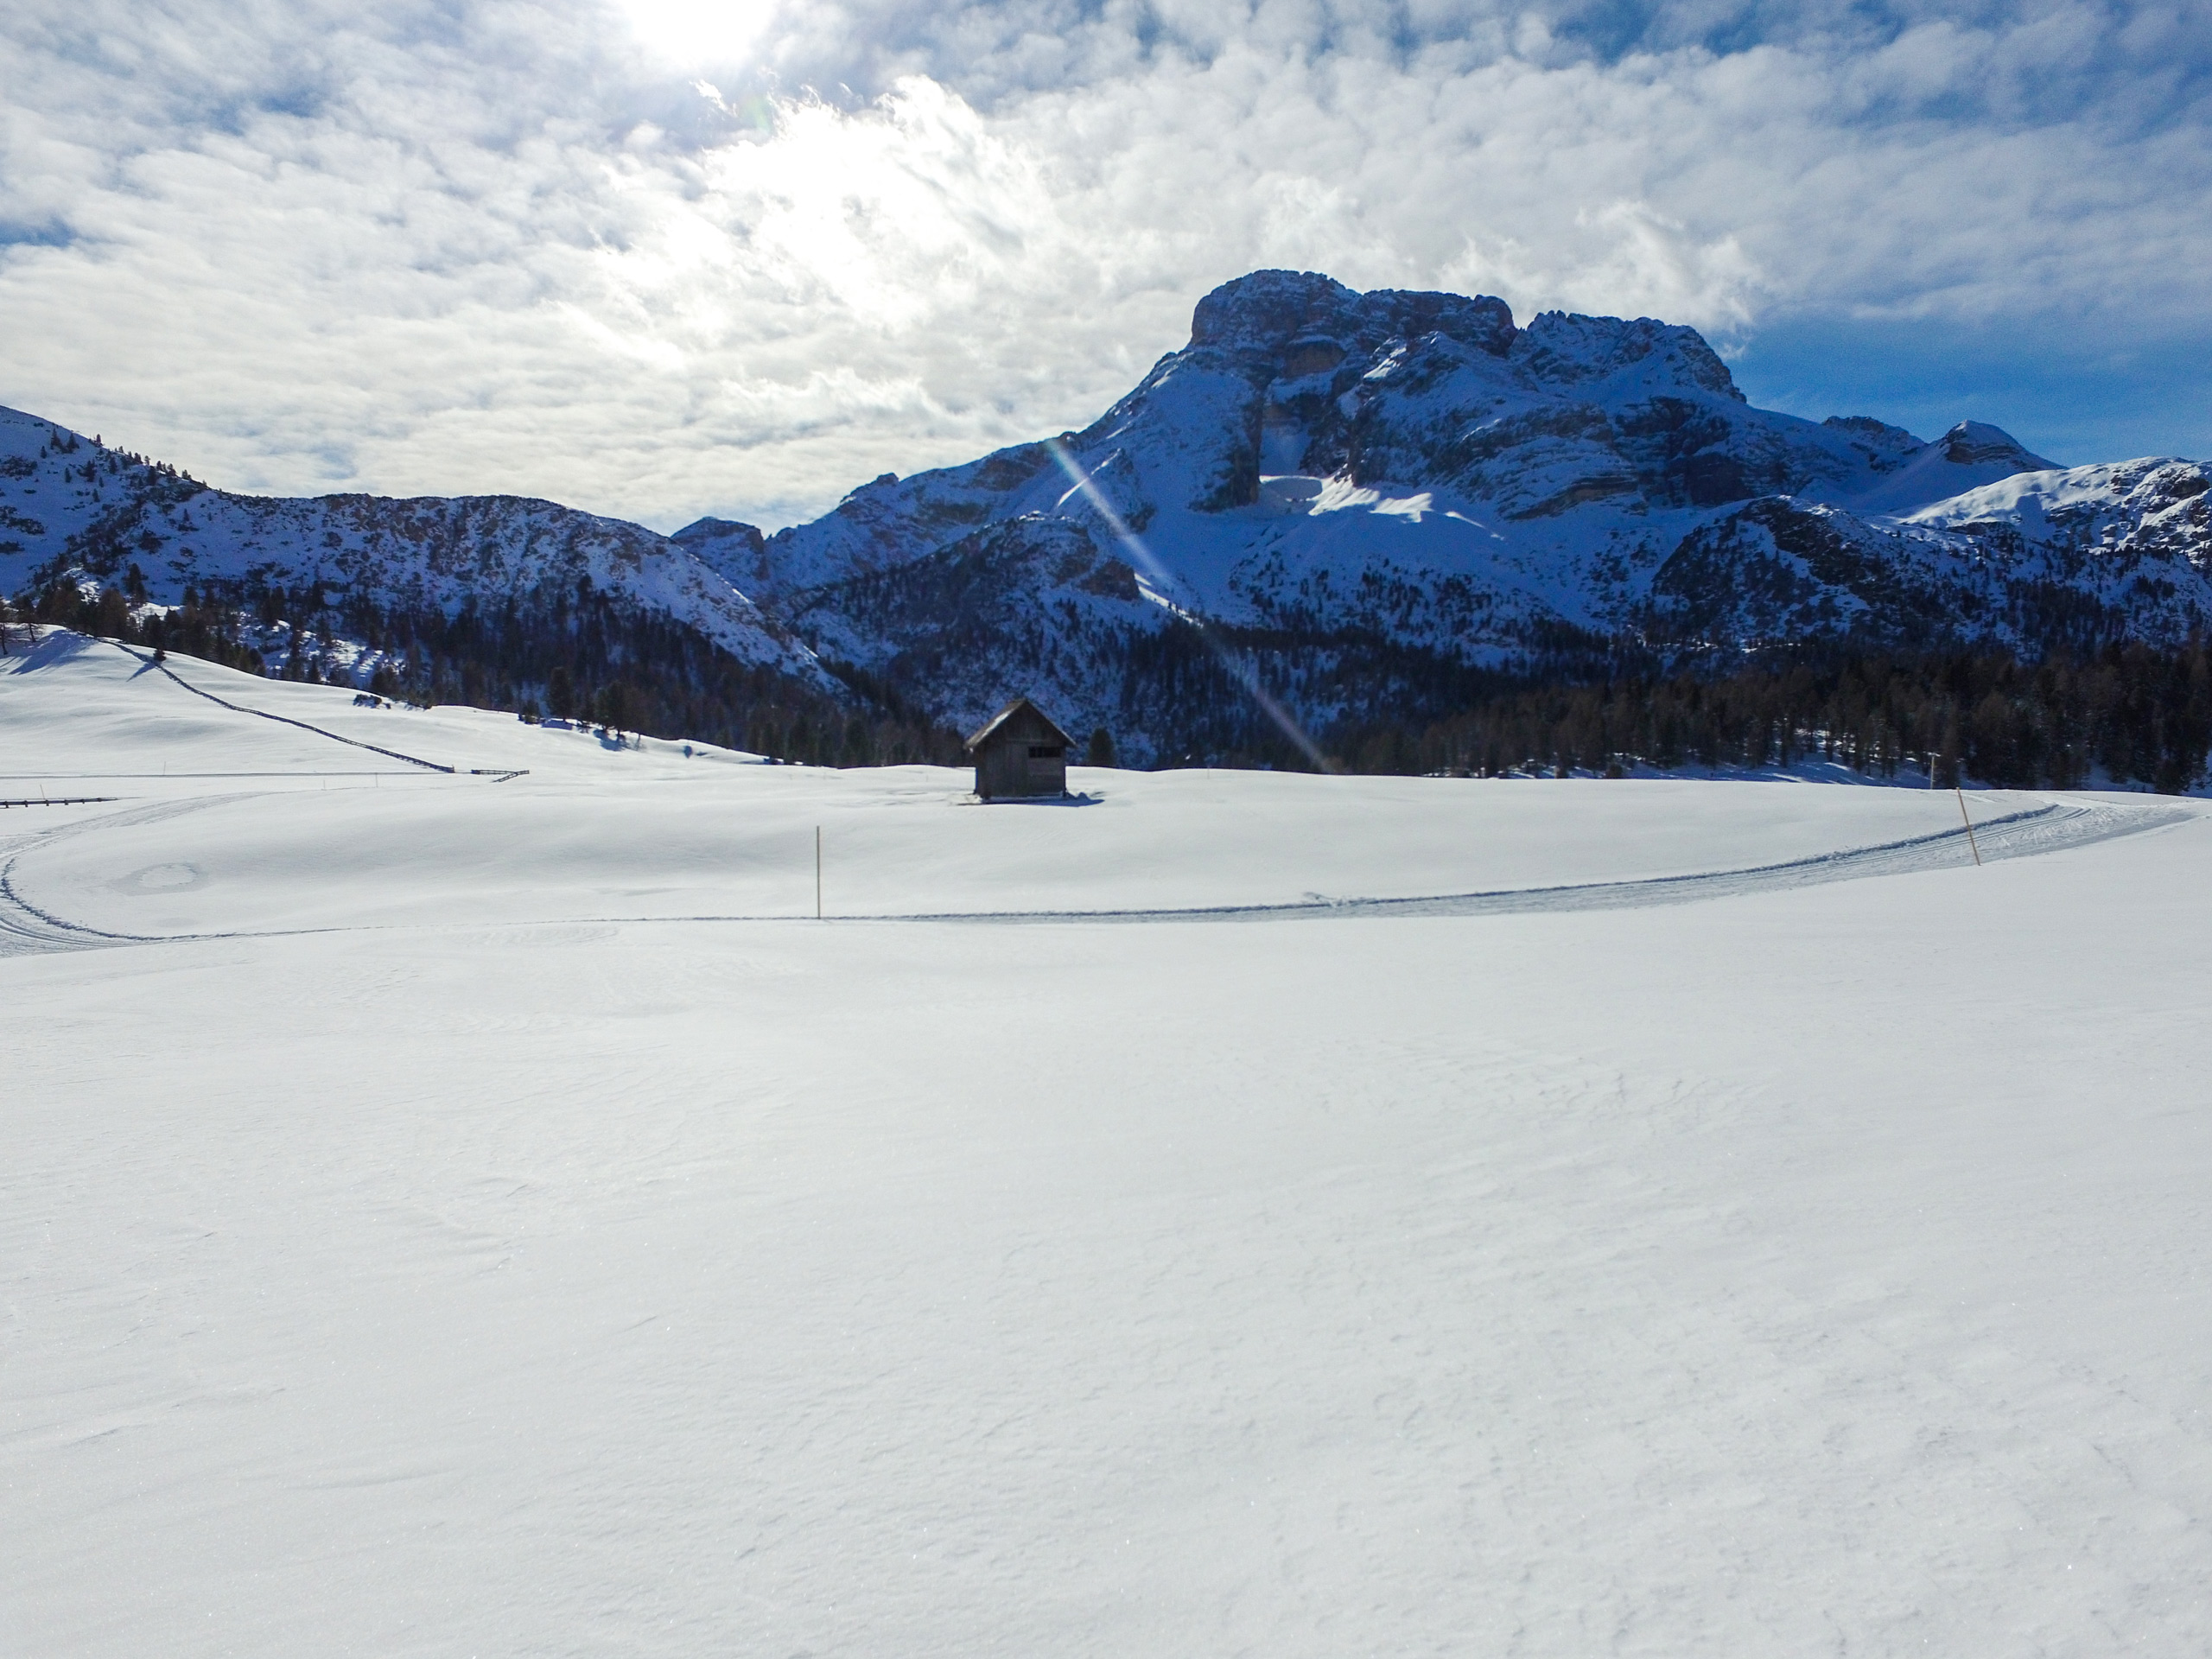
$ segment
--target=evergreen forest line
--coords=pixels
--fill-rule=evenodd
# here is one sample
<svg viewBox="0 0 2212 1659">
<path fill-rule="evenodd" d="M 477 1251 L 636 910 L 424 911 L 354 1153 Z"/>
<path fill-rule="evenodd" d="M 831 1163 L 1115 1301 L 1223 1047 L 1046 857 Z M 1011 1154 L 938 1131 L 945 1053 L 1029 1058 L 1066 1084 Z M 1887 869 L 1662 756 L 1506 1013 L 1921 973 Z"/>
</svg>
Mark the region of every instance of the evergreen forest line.
<svg viewBox="0 0 2212 1659">
<path fill-rule="evenodd" d="M 383 606 L 356 594 L 333 595 L 318 585 L 298 589 L 219 582 L 186 590 L 181 606 L 138 620 L 131 588 L 142 582 L 135 568 L 124 583 L 90 594 L 66 579 L 21 597 L 19 616 L 283 679 L 340 684 L 420 706 L 460 704 L 541 718 L 584 721 L 616 731 L 705 741 L 794 762 L 836 766 L 959 762 L 959 734 L 916 714 L 889 689 L 863 683 L 842 697 L 772 666 L 744 663 L 669 615 L 619 601 L 589 582 L 543 586 L 486 607 L 470 601 L 451 615 L 435 607 Z M 366 672 L 346 672 L 341 640 L 366 646 Z M 273 673 L 268 658 L 270 630 L 281 631 Z"/>
<path fill-rule="evenodd" d="M 2177 793 L 2205 784 L 2212 747 L 2212 652 L 2202 639 L 2170 650 L 2128 641 L 2027 659 L 1999 648 L 1891 654 L 1831 648 L 1777 653 L 1725 672 L 1710 664 L 1669 673 L 1640 652 L 1590 652 L 1523 677 L 1243 634 L 1230 659 L 1182 624 L 1128 641 L 1122 662 L 1123 715 L 1162 734 L 1160 764 L 1311 769 L 1296 742 L 1267 719 L 1248 687 L 1256 683 L 1282 701 L 1347 711 L 1313 735 L 1333 769 L 1363 773 L 1621 775 L 1638 768 L 1770 771 L 1818 759 L 1878 779 L 1921 773 L 1937 782 L 2072 789 L 2102 783 Z M 667 615 L 619 602 L 585 579 L 447 613 L 305 589 L 210 582 L 163 615 L 136 613 L 143 579 L 89 593 L 66 579 L 19 597 L 13 615 L 265 673 L 272 631 L 277 631 L 281 678 L 356 684 L 385 697 L 593 721 L 614 730 L 714 742 L 794 762 L 832 766 L 960 763 L 960 734 L 924 713 L 913 691 L 852 666 L 828 663 L 842 696 L 772 667 L 745 664 Z M 341 639 L 367 646 L 365 676 L 340 672 Z M 1113 734 L 1092 733 L 1086 759 L 1110 761 Z"/>
<path fill-rule="evenodd" d="M 1919 772 L 1945 787 L 1969 780 L 2000 787 L 2075 789 L 2107 783 L 2177 794 L 2204 783 L 2212 747 L 2212 650 L 2196 641 L 2167 652 L 2137 642 L 2027 662 L 2003 650 L 1832 658 L 1713 675 L 1621 678 L 1599 684 L 1528 686 L 1418 728 L 1377 723 L 1330 734 L 1354 771 L 1493 774 L 1511 772 L 1615 773 L 1634 767 L 1771 770 L 1818 759 L 1883 779 Z"/>
</svg>

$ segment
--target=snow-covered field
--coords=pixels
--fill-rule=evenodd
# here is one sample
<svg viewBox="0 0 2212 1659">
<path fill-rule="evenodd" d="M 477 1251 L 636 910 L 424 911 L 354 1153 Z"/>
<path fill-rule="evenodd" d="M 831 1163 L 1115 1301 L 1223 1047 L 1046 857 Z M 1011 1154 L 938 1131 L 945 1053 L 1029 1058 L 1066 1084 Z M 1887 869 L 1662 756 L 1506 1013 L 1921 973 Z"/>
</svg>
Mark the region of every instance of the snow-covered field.
<svg viewBox="0 0 2212 1659">
<path fill-rule="evenodd" d="M 441 772 L 214 703 L 115 647 L 60 636 L 0 663 L 0 798 L 114 797 L 0 814 L 0 1652 L 34 1654 L 2183 1654 L 2212 1647 L 2212 1118 L 2201 1031 L 2212 961 L 2212 808 L 2141 798 L 1971 795 L 1987 864 L 1974 868 L 1949 794 L 1769 783 L 1506 782 L 1078 772 L 1079 804 L 977 807 L 959 772 L 822 772 L 654 741 L 640 750 L 474 712 L 358 709 L 347 694 L 172 663 L 192 687 L 458 771 Z"/>
</svg>

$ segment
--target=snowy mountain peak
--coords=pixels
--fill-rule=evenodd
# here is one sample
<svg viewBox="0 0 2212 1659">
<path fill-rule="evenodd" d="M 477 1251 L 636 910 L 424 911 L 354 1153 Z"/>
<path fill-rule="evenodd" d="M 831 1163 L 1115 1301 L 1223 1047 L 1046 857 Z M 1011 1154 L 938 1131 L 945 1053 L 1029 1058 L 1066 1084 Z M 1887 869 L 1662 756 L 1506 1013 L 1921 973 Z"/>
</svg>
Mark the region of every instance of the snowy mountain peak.
<svg viewBox="0 0 2212 1659">
<path fill-rule="evenodd" d="M 1695 329 L 1646 318 L 1630 320 L 1548 312 L 1537 315 L 1513 343 L 1512 359 L 1538 381 L 1563 388 L 1609 379 L 1634 371 L 1636 378 L 1650 391 L 1670 389 L 1715 394 L 1745 402 L 1723 361 Z"/>
<path fill-rule="evenodd" d="M 1498 357 L 1505 354 L 1516 335 L 1510 307 L 1495 297 L 1386 289 L 1359 293 L 1319 273 L 1268 270 L 1225 283 L 1199 301 L 1193 313 L 1190 347 L 1251 353 L 1280 359 L 1282 378 L 1294 378 L 1333 368 L 1346 357 L 1371 352 L 1387 344 L 1436 334 Z"/>
<path fill-rule="evenodd" d="M 1956 465 L 1975 467 L 2002 463 L 2012 473 L 2057 470 L 2057 463 L 2032 454 L 2005 431 L 1992 424 L 1961 420 L 1938 440 L 1945 459 Z"/>
<path fill-rule="evenodd" d="M 1236 677 L 1179 630 L 1192 619 L 1269 662 L 1272 693 L 1309 721 L 1411 718 L 1432 692 L 1444 707 L 1473 669 L 1576 673 L 1640 652 L 1662 658 L 1827 639 L 1908 647 L 1982 639 L 2027 647 L 2182 636 L 2212 621 L 2212 490 L 2196 465 L 2164 460 L 2061 472 L 1996 426 L 1963 421 L 1933 442 L 1864 415 L 1816 422 L 1751 405 L 1698 331 L 1659 321 L 1542 312 L 1522 327 L 1494 296 L 1351 289 L 1320 273 L 1268 270 L 1221 285 L 1194 307 L 1191 338 L 1087 427 L 940 469 L 875 477 L 818 518 L 765 537 L 751 524 L 702 518 L 669 537 L 543 504 L 488 497 L 446 502 L 255 501 L 125 461 L 29 417 L 0 416 L 0 580 L 75 565 L 105 580 L 141 562 L 149 586 L 249 573 L 293 588 L 317 582 L 444 607 L 590 582 L 683 618 L 742 659 L 887 689 L 906 705 L 965 728 L 1017 693 L 1036 693 L 1076 730 L 1109 727 L 1133 760 L 1223 748 L 1201 721 L 1240 698 Z"/>
<path fill-rule="evenodd" d="M 1899 429 L 1861 418 L 1825 424 L 1847 430 L 1865 450 L 1878 477 L 1856 492 L 1827 497 L 1864 512 L 1904 516 L 2015 475 L 2055 471 L 2057 464 L 2033 454 L 1999 427 L 1982 423 L 1961 422 L 1933 442 L 1923 443 Z M 1903 446 L 1888 443 L 1892 434 Z"/>
<path fill-rule="evenodd" d="M 705 516 L 673 532 L 669 540 L 721 574 L 735 587 L 747 591 L 765 577 L 765 538 L 762 532 L 752 524 Z"/>
<path fill-rule="evenodd" d="M 1936 505 L 2050 466 L 1995 426 L 1965 422 L 1933 442 L 1867 416 L 1815 422 L 1752 406 L 1698 331 L 1659 321 L 1543 312 L 1522 327 L 1495 297 L 1353 289 L 1319 273 L 1266 270 L 1221 285 L 1196 305 L 1190 339 L 1088 428 L 1058 440 L 1084 493 L 1044 443 L 1018 445 L 961 467 L 875 480 L 821 518 L 713 559 L 823 652 L 923 697 L 952 720 L 979 718 L 1014 690 L 1050 690 L 1070 719 L 1138 738 L 1173 730 L 1173 701 L 1130 677 L 1178 614 L 1252 632 L 1308 664 L 1284 696 L 1323 724 L 1355 705 L 1349 664 L 1367 645 L 1483 666 L 1556 662 L 1563 643 L 1632 639 L 1668 652 L 1845 635 L 1910 643 L 2001 632 L 2027 642 L 2057 613 L 2054 583 L 2083 593 L 2076 629 L 2185 628 L 2201 602 L 2194 571 L 2152 619 L 2114 565 L 2091 568 L 2078 552 L 1903 521 Z M 2162 540 L 2114 543 L 2160 558 L 2196 536 L 2196 501 L 2158 510 L 2148 494 L 2113 503 L 2118 521 L 2163 512 L 2178 526 Z M 1402 659 L 1380 674 L 1376 715 L 1393 718 L 1404 686 Z M 1126 550 L 1097 499 L 1143 543 Z"/>
</svg>

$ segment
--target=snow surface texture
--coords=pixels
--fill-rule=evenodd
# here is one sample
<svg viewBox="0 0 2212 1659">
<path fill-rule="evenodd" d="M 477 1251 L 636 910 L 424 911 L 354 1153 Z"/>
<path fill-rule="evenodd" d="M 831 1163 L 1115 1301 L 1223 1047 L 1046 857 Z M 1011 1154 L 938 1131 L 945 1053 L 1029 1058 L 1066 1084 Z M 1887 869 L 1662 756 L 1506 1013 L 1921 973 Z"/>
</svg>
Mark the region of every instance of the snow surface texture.
<svg viewBox="0 0 2212 1659">
<path fill-rule="evenodd" d="M 1077 771 L 1087 805 L 972 806 L 957 772 L 820 772 L 675 743 L 627 748 L 469 711 L 358 710 L 345 694 L 174 662 L 191 684 L 306 724 L 281 725 L 200 698 L 117 647 L 60 636 L 0 665 L 0 793 L 118 798 L 0 812 L 11 1047 L 0 1178 L 0 1650 L 31 1653 L 2185 1653 L 2212 1643 L 2210 1304 L 2202 1294 L 2212 1134 L 2191 1043 L 2211 954 L 2212 830 L 2194 803 L 1974 794 L 1987 864 L 1974 867 L 1950 794 L 1774 785 L 1365 779 Z M 810 920 L 814 825 L 822 825 L 831 916 L 1280 904 L 1646 881 L 1605 908 L 1430 917 L 1304 911 L 1271 924 Z M 1796 864 L 1887 844 L 1851 879 L 1681 901 L 1677 875 Z M 457 769 L 439 773 L 318 736 L 310 725 Z"/>
</svg>

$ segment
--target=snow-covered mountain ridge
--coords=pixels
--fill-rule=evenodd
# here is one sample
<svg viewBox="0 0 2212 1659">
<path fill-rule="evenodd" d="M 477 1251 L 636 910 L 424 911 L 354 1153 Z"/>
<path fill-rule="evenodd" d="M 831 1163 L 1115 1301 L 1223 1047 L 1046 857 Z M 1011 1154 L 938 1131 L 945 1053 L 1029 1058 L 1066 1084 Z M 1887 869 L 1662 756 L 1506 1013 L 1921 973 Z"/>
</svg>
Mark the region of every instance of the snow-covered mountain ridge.
<svg viewBox="0 0 2212 1659">
<path fill-rule="evenodd" d="M 633 524 L 597 517 L 546 501 L 507 496 L 398 499 L 353 493 L 311 498 L 264 498 L 213 489 L 161 464 L 122 453 L 29 415 L 0 408 L 0 591 L 20 593 L 41 575 L 69 570 L 112 587 L 130 583 L 152 602 L 175 603 L 188 588 L 217 586 L 357 597 L 378 605 L 429 607 L 447 613 L 584 588 L 677 620 L 744 662 L 772 666 L 830 687 L 812 654 L 686 547 Z"/>
<path fill-rule="evenodd" d="M 1525 665 L 1625 639 L 1668 657 L 1822 638 L 1902 647 L 1987 639 L 2031 650 L 2119 636 L 2177 639 L 2212 612 L 2203 467 L 2174 459 L 2062 469 L 1989 425 L 1964 421 L 1932 442 L 1866 416 L 1809 421 L 1750 406 L 1720 359 L 1693 328 L 1546 312 L 1520 327 L 1497 299 L 1387 290 L 1361 295 L 1318 275 L 1265 270 L 1223 286 L 1197 306 L 1191 340 L 1089 429 L 910 478 L 880 477 L 820 519 L 772 535 L 709 519 L 677 534 L 827 654 L 862 664 L 957 718 L 977 715 L 1014 683 L 1055 697 L 1074 723 L 1157 728 L 1161 709 L 1137 641 L 1180 614 L 1213 620 L 1261 652 L 1260 672 L 1315 721 L 1350 710 L 1348 658 L 1412 650 L 1446 664 Z M 1075 485 L 1079 472 L 1135 541 Z"/>
<path fill-rule="evenodd" d="M 1198 302 L 1190 339 L 1089 428 L 905 479 L 886 474 L 816 520 L 775 532 L 707 518 L 672 535 L 513 497 L 263 499 L 213 490 L 29 416 L 0 410 L 0 589 L 72 571 L 172 601 L 191 583 L 323 593 L 454 611 L 591 587 L 688 627 L 738 657 L 831 688 L 824 661 L 942 721 L 973 722 L 1015 690 L 1039 696 L 1071 728 L 1109 728 L 1132 760 L 1230 748 L 1253 677 L 1315 727 L 1341 719 L 1415 721 L 1452 709 L 1486 669 L 1585 673 L 1625 652 L 1675 664 L 1810 640 L 1905 650 L 1988 641 L 2032 652 L 2126 638 L 2177 642 L 2212 617 L 2212 499 L 2202 464 L 2165 457 L 2063 469 L 1992 426 L 1964 421 L 1932 442 L 1866 416 L 1810 421 L 1751 406 L 1697 331 L 1658 321 L 1542 313 L 1521 327 L 1501 300 L 1439 293 L 1356 292 L 1321 275 L 1264 270 L 1225 284 Z"/>
</svg>

